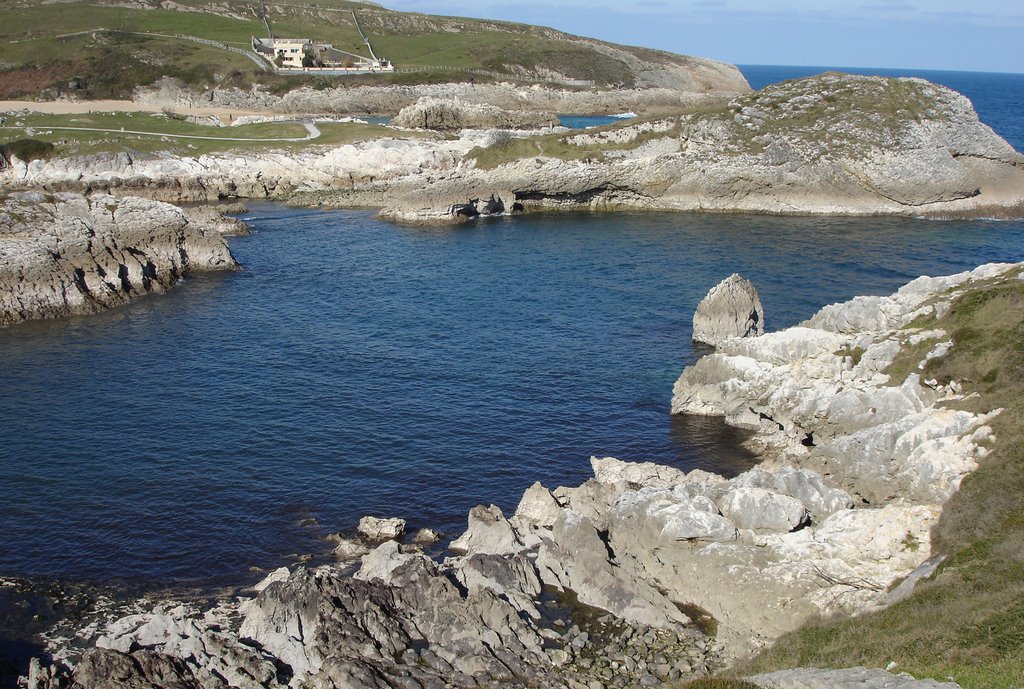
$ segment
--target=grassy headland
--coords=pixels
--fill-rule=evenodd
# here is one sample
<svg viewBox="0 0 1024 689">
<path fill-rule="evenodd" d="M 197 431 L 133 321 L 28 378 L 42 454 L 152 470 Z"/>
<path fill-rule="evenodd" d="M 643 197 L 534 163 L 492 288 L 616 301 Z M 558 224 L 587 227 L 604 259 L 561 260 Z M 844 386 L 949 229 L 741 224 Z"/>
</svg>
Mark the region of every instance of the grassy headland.
<svg viewBox="0 0 1024 689">
<path fill-rule="evenodd" d="M 693 58 L 656 51 L 607 44 L 536 26 L 506 22 L 444 17 L 393 11 L 376 5 L 336 0 L 279 3 L 254 0 L 225 0 L 216 4 L 195 0 L 182 0 L 182 11 L 163 9 L 157 0 L 97 5 L 84 0 L 47 4 L 40 0 L 9 0 L 4 6 L 4 22 L 0 23 L 0 99 L 72 95 L 84 98 L 128 98 L 134 89 L 168 75 L 196 88 L 233 85 L 247 88 L 256 82 L 280 92 L 306 84 L 316 87 L 324 78 L 269 74 L 251 59 L 230 49 L 249 51 L 251 36 L 267 36 L 265 16 L 276 36 L 304 37 L 333 43 L 340 50 L 369 55 L 355 22 L 370 39 L 376 54 L 394 61 L 400 72 L 344 79 L 344 84 L 367 83 L 381 84 L 502 79 L 535 82 L 577 80 L 592 81 L 597 88 L 636 85 L 636 72 L 627 62 L 636 58 L 680 66 L 691 64 Z M 211 46 L 191 39 L 217 42 Z M 628 59 L 616 57 L 610 46 Z"/>
<path fill-rule="evenodd" d="M 913 327 L 940 328 L 950 334 L 954 345 L 947 356 L 927 362 L 921 377 L 963 383 L 966 393 L 978 393 L 952 406 L 982 413 L 1001 407 L 1004 411 L 990 423 L 997 438 L 990 454 L 980 462 L 980 468 L 965 479 L 958 493 L 948 502 L 933 535 L 933 551 L 949 556 L 933 577 L 920 583 L 910 598 L 883 611 L 852 619 L 822 620 L 777 641 L 774 647 L 737 671 L 750 674 L 794 667 L 845 667 L 859 665 L 882 667 L 894 661 L 899 669 L 923 678 L 952 679 L 967 689 L 1016 689 L 1024 684 L 1024 283 L 1017 272 L 975 287 L 954 301 L 951 311 L 942 318 L 919 319 Z M 890 371 L 896 385 L 922 360 L 922 351 L 906 351 Z"/>
</svg>

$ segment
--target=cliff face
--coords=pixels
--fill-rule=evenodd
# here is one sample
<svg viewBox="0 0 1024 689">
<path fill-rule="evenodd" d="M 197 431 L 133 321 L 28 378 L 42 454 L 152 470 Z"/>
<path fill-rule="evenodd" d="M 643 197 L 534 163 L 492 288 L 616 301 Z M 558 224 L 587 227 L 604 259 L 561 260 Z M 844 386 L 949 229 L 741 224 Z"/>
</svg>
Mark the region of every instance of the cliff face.
<svg viewBox="0 0 1024 689">
<path fill-rule="evenodd" d="M 136 198 L 116 198 L 108 195 L 46 194 L 35 192 L 10 193 L 0 204 L 0 326 L 33 319 L 92 313 L 127 302 L 137 296 L 163 292 L 191 271 L 221 270 L 238 268 L 216 226 L 198 217 L 191 220 L 183 211 L 167 204 Z"/>
<path fill-rule="evenodd" d="M 411 221 L 445 205 L 497 191 L 528 206 L 560 208 L 645 208 L 811 214 L 974 215 L 1024 215 L 1024 158 L 979 120 L 968 99 L 948 89 L 918 79 L 890 79 L 832 74 L 774 85 L 703 113 L 628 126 L 617 130 L 569 135 L 541 142 L 532 150 L 516 149 L 492 169 L 467 169 L 405 194 L 395 194 L 396 201 L 384 214 Z"/>
<path fill-rule="evenodd" d="M 539 132 L 525 139 L 464 131 L 458 140 L 378 140 L 333 147 L 310 146 L 297 152 L 267 151 L 186 157 L 123 154 L 14 164 L 0 175 L 5 186 L 59 190 L 119 189 L 167 200 L 205 200 L 226 197 L 293 197 L 323 205 L 383 207 L 383 216 L 413 223 L 453 221 L 449 209 L 470 199 L 499 195 L 508 209 L 517 201 L 525 209 L 602 209 L 631 208 L 700 211 L 735 211 L 789 214 L 1024 217 L 1024 157 L 980 121 L 969 101 L 956 92 L 921 80 L 825 75 L 779 84 L 699 112 L 594 132 Z"/>
</svg>

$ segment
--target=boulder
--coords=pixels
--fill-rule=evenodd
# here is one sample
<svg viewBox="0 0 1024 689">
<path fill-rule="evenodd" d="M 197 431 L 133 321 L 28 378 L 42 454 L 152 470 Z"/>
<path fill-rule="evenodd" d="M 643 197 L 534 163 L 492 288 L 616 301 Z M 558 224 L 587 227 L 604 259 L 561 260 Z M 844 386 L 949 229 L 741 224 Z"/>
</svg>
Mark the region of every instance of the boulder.
<svg viewBox="0 0 1024 689">
<path fill-rule="evenodd" d="M 739 528 L 760 531 L 789 532 L 808 524 L 810 520 L 810 514 L 801 501 L 763 488 L 738 486 L 729 491 L 719 500 L 718 505 L 723 515 L 729 519 Z"/>
<path fill-rule="evenodd" d="M 488 506 L 478 505 L 470 510 L 467 531 L 449 545 L 452 551 L 469 555 L 478 554 L 511 554 L 522 550 L 522 544 L 517 540 L 512 528 L 499 507 L 492 505 Z"/>
<path fill-rule="evenodd" d="M 373 543 L 399 538 L 404 532 L 406 524 L 405 519 L 393 518 L 380 518 L 369 516 L 364 516 L 360 520 L 357 531 L 362 540 Z"/>
<path fill-rule="evenodd" d="M 536 564 L 542 582 L 561 590 L 575 592 L 580 602 L 609 612 L 627 622 L 662 629 L 673 629 L 689 623 L 690 619 L 669 599 L 650 583 L 616 566 L 610 561 L 608 548 L 600 533 L 589 520 L 569 510 L 564 510 L 554 525 L 552 538 L 544 541 L 539 549 Z"/>
<path fill-rule="evenodd" d="M 725 339 L 739 337 L 755 337 L 764 334 L 764 312 L 758 293 L 751 282 L 734 273 L 710 290 L 703 300 L 699 303 L 693 318 L 693 340 L 715 346 Z"/>
<path fill-rule="evenodd" d="M 611 457 L 605 458 L 591 457 L 591 463 L 595 478 L 599 483 L 613 485 L 620 484 L 634 490 L 643 487 L 663 487 L 667 488 L 681 482 L 686 478 L 684 472 L 674 468 L 649 462 L 639 463 L 625 462 Z"/>
</svg>

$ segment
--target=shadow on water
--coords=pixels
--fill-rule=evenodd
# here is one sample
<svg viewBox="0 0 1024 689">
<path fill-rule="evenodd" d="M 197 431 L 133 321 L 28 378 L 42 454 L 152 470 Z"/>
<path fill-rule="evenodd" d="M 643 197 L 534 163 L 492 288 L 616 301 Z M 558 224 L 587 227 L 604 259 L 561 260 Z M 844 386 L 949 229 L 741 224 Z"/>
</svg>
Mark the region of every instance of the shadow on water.
<svg viewBox="0 0 1024 689">
<path fill-rule="evenodd" d="M 689 458 L 685 470 L 690 471 L 698 469 L 721 474 L 726 477 L 731 478 L 751 468 L 759 462 L 757 455 L 744 447 L 742 443 L 753 435 L 752 432 L 742 430 L 727 425 L 722 418 L 683 414 L 672 416 L 669 434 L 678 456 Z"/>
</svg>

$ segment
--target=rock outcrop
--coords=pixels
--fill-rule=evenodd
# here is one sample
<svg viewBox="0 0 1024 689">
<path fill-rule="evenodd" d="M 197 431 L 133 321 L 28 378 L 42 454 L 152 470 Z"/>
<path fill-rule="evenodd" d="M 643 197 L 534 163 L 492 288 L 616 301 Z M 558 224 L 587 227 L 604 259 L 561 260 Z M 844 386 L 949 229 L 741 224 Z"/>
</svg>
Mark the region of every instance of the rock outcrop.
<svg viewBox="0 0 1024 689">
<path fill-rule="evenodd" d="M 494 149 L 482 164 L 472 149 L 509 141 L 508 137 L 464 136 L 458 140 L 381 139 L 334 147 L 311 145 L 299 152 L 269 151 L 186 157 L 124 154 L 18 162 L 0 174 L 6 188 L 43 188 L 47 190 L 118 190 L 170 201 L 205 201 L 228 197 L 285 198 L 303 204 L 341 207 L 379 207 L 384 218 L 416 224 L 461 222 L 466 216 L 451 212 L 471 199 L 501 198 L 506 210 L 569 209 L 651 209 L 701 211 L 736 211 L 788 214 L 1024 217 L 1024 158 L 979 120 L 968 99 L 952 91 L 921 80 L 828 74 L 815 78 L 785 82 L 688 115 L 636 123 L 605 131 L 566 134 L 554 145 L 542 138 Z M 573 112 L 566 107 L 550 107 L 545 112 Z M 463 103 L 488 103 L 466 98 Z"/>
<path fill-rule="evenodd" d="M 734 273 L 711 289 L 705 297 L 698 305 L 693 318 L 693 340 L 714 346 L 723 340 L 734 337 L 755 337 L 764 334 L 764 311 L 757 291 L 751 282 Z"/>
<path fill-rule="evenodd" d="M 475 129 L 530 130 L 556 126 L 560 124 L 558 117 L 551 113 L 517 110 L 506 110 L 493 105 L 481 104 L 465 104 L 458 99 L 454 100 L 426 97 L 402 109 L 391 121 L 392 126 L 450 132 L 457 132 L 464 129 Z"/>
<path fill-rule="evenodd" d="M 642 112 L 712 105 L 749 91 L 749 86 L 737 68 L 726 64 L 694 59 L 692 63 L 701 73 L 689 77 L 685 68 L 678 70 L 668 79 L 657 78 L 654 71 L 647 72 L 661 83 L 647 83 L 638 88 L 599 90 L 518 85 L 511 83 L 457 83 L 375 86 L 347 86 L 323 89 L 302 87 L 280 96 L 260 89 L 216 88 L 202 93 L 191 90 L 173 79 L 163 79 L 152 86 L 136 89 L 136 101 L 159 106 L 208 106 L 280 113 L 330 113 L 344 115 L 361 115 L 369 113 L 394 114 L 426 97 L 450 101 L 457 99 L 465 105 L 493 106 L 504 110 L 546 113 L 612 114 L 630 111 Z"/>
<path fill-rule="evenodd" d="M 336 565 L 272 572 L 252 597 L 203 612 L 193 607 L 165 605 L 89 628 L 78 635 L 96 645 L 75 666 L 34 664 L 29 689 L 107 687 L 97 672 L 119 672 L 123 686 L 275 688 L 509 686 L 642 687 L 707 674 L 733 658 L 756 650 L 813 617 L 873 610 L 901 599 L 916 580 L 935 571 L 930 535 L 946 500 L 986 451 L 991 415 L 949 410 L 941 404 L 962 399 L 956 382 L 941 386 L 913 374 L 894 381 L 884 370 L 909 344 L 936 343 L 929 355 L 938 356 L 947 335 L 912 327 L 917 316 L 944 312 L 952 300 L 979 281 L 1022 280 L 1024 265 L 993 264 L 951 277 L 917 279 L 890 297 L 869 297 L 827 307 L 801 326 L 755 338 L 731 338 L 684 372 L 674 390 L 673 411 L 724 415 L 728 422 L 753 428 L 765 462 L 736 477 L 592 457 L 593 478 L 571 489 L 530 485 L 510 520 L 496 506 L 477 506 L 469 515 L 467 531 L 455 543 L 460 554 L 437 563 L 417 549 L 389 539 L 363 555 L 355 573 Z M 863 686 L 956 689 L 878 670 L 794 670 L 751 678 L 765 689 Z"/>
<path fill-rule="evenodd" d="M 485 169 L 464 167 L 424 183 L 394 185 L 383 215 L 411 222 L 416 214 L 429 217 L 456 200 L 499 192 L 529 209 L 654 209 L 697 211 L 740 211 L 784 214 L 1024 217 L 1024 158 L 979 119 L 967 97 L 922 80 L 829 74 L 818 77 L 781 83 L 733 100 L 726 107 L 654 122 L 641 122 L 613 131 L 567 135 L 561 140 L 578 154 L 545 144 Z"/>
<path fill-rule="evenodd" d="M 203 212 L 185 212 L 171 205 L 139 198 L 63 193 L 17 192 L 7 195 L 0 205 L 0 326 L 33 319 L 92 313 L 124 303 L 140 295 L 164 292 L 192 271 L 229 270 L 238 268 L 220 232 L 225 229 L 235 229 L 210 220 Z"/>
<path fill-rule="evenodd" d="M 884 670 L 858 667 L 840 670 L 828 670 L 801 668 L 747 678 L 747 681 L 766 689 L 959 689 L 959 685 L 953 682 L 939 682 L 935 680 L 918 680 L 907 674 L 895 675 Z"/>
</svg>

